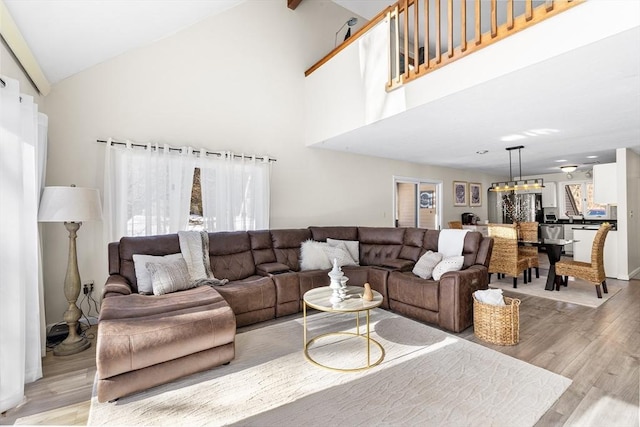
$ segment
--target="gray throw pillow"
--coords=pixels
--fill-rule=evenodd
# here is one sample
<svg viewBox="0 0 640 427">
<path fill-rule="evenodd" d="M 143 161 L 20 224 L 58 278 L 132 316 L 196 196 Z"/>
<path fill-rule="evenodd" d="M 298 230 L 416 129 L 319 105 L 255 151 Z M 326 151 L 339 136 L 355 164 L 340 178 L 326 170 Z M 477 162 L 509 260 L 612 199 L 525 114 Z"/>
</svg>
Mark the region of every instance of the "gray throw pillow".
<svg viewBox="0 0 640 427">
<path fill-rule="evenodd" d="M 149 262 L 146 266 L 150 273 L 152 286 L 154 295 L 161 295 L 182 290 L 185 290 L 193 287 L 185 260 L 183 258 L 170 262 L 165 262 L 159 263 Z"/>
<path fill-rule="evenodd" d="M 153 294 L 153 290 L 152 286 L 150 273 L 146 266 L 148 262 L 157 263 L 172 262 L 179 259 L 183 259 L 182 253 L 176 253 L 163 256 L 157 256 L 138 254 L 133 254 L 134 267 L 136 278 L 138 293 L 149 295 Z"/>
<path fill-rule="evenodd" d="M 359 241 L 355 240 L 356 241 L 348 240 L 342 240 L 327 238 L 327 242 L 330 246 L 335 247 L 340 247 L 344 246 L 353 260 L 355 265 L 359 265 Z"/>
<path fill-rule="evenodd" d="M 442 254 L 428 250 L 425 254 L 424 253 L 416 263 L 412 271 L 414 274 L 423 279 L 429 279 L 432 277 L 432 273 L 434 269 L 443 258 Z"/>
</svg>

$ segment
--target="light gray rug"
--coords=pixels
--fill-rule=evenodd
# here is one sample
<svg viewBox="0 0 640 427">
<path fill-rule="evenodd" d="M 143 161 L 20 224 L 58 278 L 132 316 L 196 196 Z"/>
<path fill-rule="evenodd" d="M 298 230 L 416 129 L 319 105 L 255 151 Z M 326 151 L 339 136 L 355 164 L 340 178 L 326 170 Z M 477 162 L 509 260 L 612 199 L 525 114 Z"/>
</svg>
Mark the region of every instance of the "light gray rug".
<svg viewBox="0 0 640 427">
<path fill-rule="evenodd" d="M 540 278 L 536 279 L 534 274 L 533 280 L 525 285 L 522 279 L 522 274 L 518 279 L 518 287 L 513 289 L 513 278 L 509 276 L 502 279 L 496 279 L 496 275 L 492 273 L 490 287 L 493 288 L 498 288 L 516 293 L 535 296 L 589 307 L 597 308 L 611 298 L 622 289 L 621 286 L 608 283 L 608 293 L 603 293 L 603 298 L 597 298 L 596 290 L 594 285 L 583 280 L 570 278 L 567 287 L 561 287 L 559 291 L 547 291 L 545 288 L 547 277 L 541 274 Z"/>
<path fill-rule="evenodd" d="M 384 346 L 385 358 L 380 365 L 366 371 L 355 373 L 342 373 L 320 368 L 306 361 L 302 352 L 303 332 L 300 317 L 238 334 L 236 338 L 236 358 L 229 364 L 121 399 L 114 403 L 99 403 L 93 396 L 88 425 L 258 425 L 262 426 L 349 425 L 532 426 L 572 383 L 569 379 L 392 313 L 378 309 L 371 312 L 372 336 Z M 351 367 L 365 361 L 366 348 L 362 339 L 344 338 L 330 344 L 332 337 L 315 343 L 310 353 L 318 360 L 339 367 Z M 330 331 L 355 331 L 354 315 L 317 313 L 308 318 L 309 337 Z M 380 354 L 372 347 L 372 361 Z"/>
</svg>

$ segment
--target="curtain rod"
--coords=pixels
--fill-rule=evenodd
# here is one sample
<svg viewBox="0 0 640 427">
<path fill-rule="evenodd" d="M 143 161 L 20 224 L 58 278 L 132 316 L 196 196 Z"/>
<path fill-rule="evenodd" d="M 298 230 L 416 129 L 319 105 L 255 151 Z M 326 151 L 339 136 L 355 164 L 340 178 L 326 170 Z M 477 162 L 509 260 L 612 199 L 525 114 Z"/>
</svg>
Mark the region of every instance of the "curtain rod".
<svg viewBox="0 0 640 427">
<path fill-rule="evenodd" d="M 225 155 L 219 152 L 218 152 L 204 151 L 208 155 L 217 155 L 218 157 L 222 157 Z M 138 147 L 147 148 L 147 144 L 133 143 L 132 141 L 131 146 Z M 126 146 L 127 142 L 123 142 L 112 140 L 111 143 L 117 145 L 122 145 Z M 233 158 L 254 157 L 252 156 L 245 156 L 238 154 L 233 154 Z M 169 147 L 169 151 L 181 151 L 181 148 Z M 270 157 L 266 157 L 269 162 L 275 162 L 278 160 Z M 258 160 L 265 160 L 265 156 L 254 156 Z M 97 139 L 96 141 L 100 143 L 108 143 L 108 141 L 106 140 Z M 193 153 L 196 155 L 200 155 L 200 150 L 194 149 Z M 152 149 L 156 149 L 153 146 Z"/>
</svg>

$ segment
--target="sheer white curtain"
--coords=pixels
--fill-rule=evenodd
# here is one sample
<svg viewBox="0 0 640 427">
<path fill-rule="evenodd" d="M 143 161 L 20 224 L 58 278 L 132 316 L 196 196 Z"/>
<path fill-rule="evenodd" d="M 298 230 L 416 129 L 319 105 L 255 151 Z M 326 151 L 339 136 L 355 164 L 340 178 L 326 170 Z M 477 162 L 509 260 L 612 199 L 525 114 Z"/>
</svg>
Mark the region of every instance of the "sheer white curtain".
<svg viewBox="0 0 640 427">
<path fill-rule="evenodd" d="M 20 94 L 18 81 L 2 77 L 7 87 L 0 87 L 0 239 L 0 350 L 0 413 L 15 406 L 23 400 L 25 383 L 34 381 L 42 376 L 41 358 L 44 354 L 44 325 L 43 296 L 41 279 L 40 248 L 37 214 L 44 173 L 44 164 L 46 157 L 46 140 L 47 118 L 40 113 L 32 97 Z"/>
<path fill-rule="evenodd" d="M 104 212 L 106 237 L 108 242 L 116 241 L 125 236 L 140 236 L 173 233 L 187 228 L 189 217 L 191 193 L 194 172 L 197 159 L 189 146 L 178 149 L 172 149 L 167 145 L 148 144 L 144 147 L 137 147 L 128 141 L 126 146 L 118 145 L 109 140 L 106 147 L 104 188 L 105 192 Z"/>
<path fill-rule="evenodd" d="M 227 231 L 265 229 L 269 229 L 270 171 L 270 163 L 267 157 L 257 161 L 256 157 L 237 156 L 227 151 L 221 156 L 208 156 L 202 150 L 198 165 L 200 169 L 204 224 L 204 228 L 209 231 Z"/>
</svg>

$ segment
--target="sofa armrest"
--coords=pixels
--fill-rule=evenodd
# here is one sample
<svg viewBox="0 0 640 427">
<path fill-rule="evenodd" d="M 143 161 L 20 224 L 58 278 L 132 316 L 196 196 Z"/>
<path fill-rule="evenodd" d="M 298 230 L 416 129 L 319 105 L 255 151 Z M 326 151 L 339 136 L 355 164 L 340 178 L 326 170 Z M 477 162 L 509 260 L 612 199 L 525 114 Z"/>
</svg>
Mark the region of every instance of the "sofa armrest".
<svg viewBox="0 0 640 427">
<path fill-rule="evenodd" d="M 111 296 L 120 295 L 128 295 L 132 293 L 132 289 L 130 284 L 126 278 L 120 275 L 115 274 L 109 276 L 107 280 L 103 289 L 103 298 Z"/>
<path fill-rule="evenodd" d="M 399 271 L 410 271 L 414 268 L 415 262 L 411 260 L 396 258 L 398 259 L 388 259 L 381 262 L 380 266 L 388 268 Z"/>
<path fill-rule="evenodd" d="M 472 295 L 477 289 L 488 289 L 488 269 L 481 265 L 476 264 L 466 269 L 459 271 L 444 273 L 440 280 L 439 309 L 439 326 L 455 332 L 460 332 L 473 324 L 473 300 Z"/>
<path fill-rule="evenodd" d="M 257 265 L 256 268 L 257 273 L 262 276 L 267 276 L 273 274 L 277 274 L 286 272 L 290 272 L 289 266 L 285 265 L 286 264 L 275 262 L 270 263 L 265 263 Z"/>
</svg>

